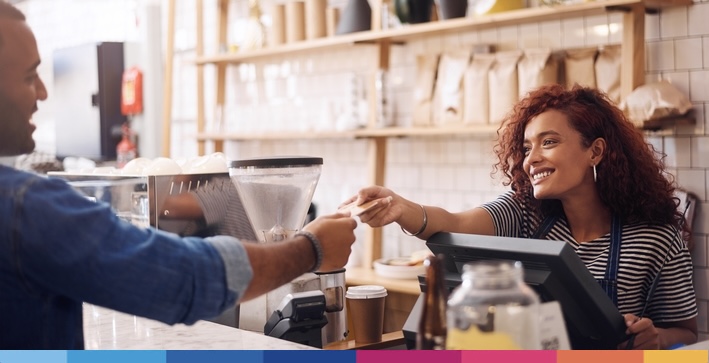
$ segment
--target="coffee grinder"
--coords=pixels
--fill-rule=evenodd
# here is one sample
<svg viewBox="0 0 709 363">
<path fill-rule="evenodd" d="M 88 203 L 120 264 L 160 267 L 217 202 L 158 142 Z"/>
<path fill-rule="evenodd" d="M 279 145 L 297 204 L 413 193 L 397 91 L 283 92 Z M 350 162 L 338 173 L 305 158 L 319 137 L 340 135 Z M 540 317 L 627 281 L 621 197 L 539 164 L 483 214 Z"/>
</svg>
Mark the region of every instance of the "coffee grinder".
<svg viewBox="0 0 709 363">
<path fill-rule="evenodd" d="M 302 228 L 321 172 L 323 159 L 318 157 L 290 156 L 245 159 L 232 161 L 229 170 L 230 176 L 238 191 L 247 214 L 260 243 L 276 243 L 290 238 Z M 335 341 L 344 340 L 347 335 L 345 323 L 346 316 L 344 300 L 345 280 L 345 269 L 315 274 L 307 273 L 287 284 L 260 297 L 240 304 L 240 328 L 260 332 L 278 332 L 283 339 L 293 335 L 273 328 L 273 320 L 270 327 L 265 325 L 271 316 L 289 305 L 287 301 L 289 296 L 298 298 L 302 292 L 321 290 L 327 303 L 323 304 L 324 314 L 328 322 L 324 327 L 313 324 L 308 325 L 321 330 L 323 346 Z M 280 318 L 289 319 L 281 313 Z M 310 316 L 318 316 L 311 311 Z"/>
</svg>

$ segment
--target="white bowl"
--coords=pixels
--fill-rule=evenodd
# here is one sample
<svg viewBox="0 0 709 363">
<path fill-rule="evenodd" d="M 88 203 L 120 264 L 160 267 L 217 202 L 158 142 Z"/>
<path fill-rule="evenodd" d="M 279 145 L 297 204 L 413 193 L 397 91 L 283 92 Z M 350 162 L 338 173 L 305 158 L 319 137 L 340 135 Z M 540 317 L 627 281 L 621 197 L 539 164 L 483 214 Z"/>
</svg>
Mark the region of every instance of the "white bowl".
<svg viewBox="0 0 709 363">
<path fill-rule="evenodd" d="M 182 173 L 182 169 L 177 162 L 171 159 L 163 157 L 158 157 L 143 169 L 143 175 L 176 175 Z"/>
<path fill-rule="evenodd" d="M 421 264 L 411 266 L 391 265 L 387 263 L 392 259 L 379 259 L 374 262 L 374 269 L 376 274 L 383 277 L 395 279 L 416 279 L 420 275 L 425 273 L 425 267 Z M 396 259 L 400 261 L 400 258 Z"/>
<path fill-rule="evenodd" d="M 127 162 L 121 170 L 123 175 L 142 175 L 144 169 L 152 163 L 152 160 L 144 157 L 139 157 L 134 159 Z"/>
<path fill-rule="evenodd" d="M 196 174 L 219 173 L 228 173 L 227 161 L 223 153 L 219 152 L 192 159 L 183 167 L 183 173 L 188 174 Z"/>
</svg>

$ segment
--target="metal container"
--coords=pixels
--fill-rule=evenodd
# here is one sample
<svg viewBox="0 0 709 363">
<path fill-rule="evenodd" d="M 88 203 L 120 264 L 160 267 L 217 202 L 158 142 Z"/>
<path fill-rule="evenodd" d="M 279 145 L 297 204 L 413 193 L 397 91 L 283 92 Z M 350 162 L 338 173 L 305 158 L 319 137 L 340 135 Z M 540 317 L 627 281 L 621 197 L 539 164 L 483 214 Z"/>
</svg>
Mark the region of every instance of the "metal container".
<svg viewBox="0 0 709 363">
<path fill-rule="evenodd" d="M 220 234 L 221 226 L 229 216 L 225 214 L 223 220 L 212 221 L 210 225 L 204 225 L 200 218 L 188 217 L 187 210 L 180 210 L 176 200 L 201 189 L 210 193 L 210 197 L 216 199 L 239 198 L 228 173 L 163 175 L 137 176 L 66 173 L 67 172 L 50 172 L 49 176 L 63 179 L 91 200 L 109 203 L 120 218 L 142 227 L 150 226 L 184 236 L 206 236 Z M 254 240 L 254 234 L 234 237 Z"/>
<path fill-rule="evenodd" d="M 322 329 L 322 341 L 323 347 L 331 343 L 339 341 L 346 340 L 348 333 L 346 318 L 345 288 L 345 268 L 328 272 L 320 272 L 316 273 L 320 279 L 320 290 L 324 293 L 326 301 L 326 315 L 328 322 Z"/>
</svg>

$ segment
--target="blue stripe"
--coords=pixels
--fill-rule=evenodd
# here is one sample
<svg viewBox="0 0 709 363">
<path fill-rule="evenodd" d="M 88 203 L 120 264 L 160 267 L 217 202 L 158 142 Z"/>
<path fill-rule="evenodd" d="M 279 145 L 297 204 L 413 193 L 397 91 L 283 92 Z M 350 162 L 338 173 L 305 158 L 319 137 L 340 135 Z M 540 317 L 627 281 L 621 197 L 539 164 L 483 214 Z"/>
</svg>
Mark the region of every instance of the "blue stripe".
<svg viewBox="0 0 709 363">
<path fill-rule="evenodd" d="M 67 351 L 67 363 L 123 363 L 166 363 L 166 351 L 162 350 L 79 350 L 75 351 Z"/>
</svg>

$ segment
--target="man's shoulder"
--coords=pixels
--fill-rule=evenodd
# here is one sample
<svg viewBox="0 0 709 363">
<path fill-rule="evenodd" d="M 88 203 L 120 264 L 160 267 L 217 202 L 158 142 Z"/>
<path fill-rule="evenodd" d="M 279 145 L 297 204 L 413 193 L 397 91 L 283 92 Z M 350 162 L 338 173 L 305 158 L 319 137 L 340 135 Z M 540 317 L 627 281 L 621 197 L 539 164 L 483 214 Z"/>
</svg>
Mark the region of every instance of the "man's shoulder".
<svg viewBox="0 0 709 363">
<path fill-rule="evenodd" d="M 9 167 L 0 167 L 0 188 L 9 189 L 16 189 L 20 187 L 24 187 L 33 186 L 48 187 L 52 185 L 56 186 L 61 185 L 67 185 L 58 179 L 46 176 Z"/>
<path fill-rule="evenodd" d="M 8 183 L 25 181 L 26 180 L 31 180 L 45 178 L 37 174 L 21 170 L 11 167 L 4 166 L 0 166 L 0 180 L 3 180 L 3 184 L 6 185 Z"/>
</svg>

